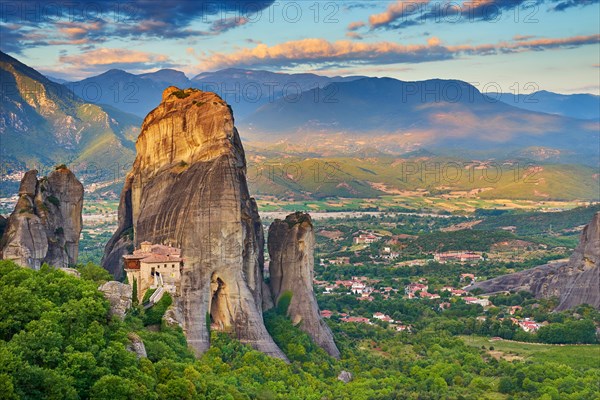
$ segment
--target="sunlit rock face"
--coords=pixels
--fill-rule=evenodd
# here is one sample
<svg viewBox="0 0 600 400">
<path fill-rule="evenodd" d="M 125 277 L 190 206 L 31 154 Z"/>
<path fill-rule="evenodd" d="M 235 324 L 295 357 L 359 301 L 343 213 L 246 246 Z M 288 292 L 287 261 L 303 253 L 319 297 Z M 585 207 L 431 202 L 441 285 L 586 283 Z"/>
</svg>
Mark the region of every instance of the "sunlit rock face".
<svg viewBox="0 0 600 400">
<path fill-rule="evenodd" d="M 27 171 L 20 184 L 19 197 L 15 209 L 9 218 L 0 245 L 3 258 L 11 260 L 22 266 L 37 269 L 44 263 L 55 267 L 64 268 L 77 263 L 79 240 L 82 227 L 82 212 L 84 191 L 83 186 L 68 168 L 60 166 L 46 177 L 38 179 L 36 170 Z"/>
<path fill-rule="evenodd" d="M 557 310 L 565 310 L 581 304 L 589 304 L 600 310 L 600 213 L 596 213 L 589 224 L 585 227 L 581 235 L 579 244 L 570 258 L 568 262 L 544 265 L 531 269 L 507 275 L 502 276 L 475 284 L 473 288 L 479 288 L 488 293 L 503 291 L 517 291 L 524 290 L 532 292 L 536 297 L 546 298 L 555 296 L 559 298 L 559 304 Z"/>
<path fill-rule="evenodd" d="M 169 244 L 181 248 L 184 261 L 181 282 L 181 295 L 175 299 L 176 307 L 175 313 L 180 319 L 189 344 L 200 354 L 210 346 L 209 329 L 215 329 L 232 332 L 239 340 L 275 357 L 286 358 L 265 329 L 262 316 L 263 299 L 271 296 L 263 282 L 263 255 L 264 239 L 256 204 L 250 196 L 247 188 L 245 154 L 234 121 L 231 108 L 216 94 L 192 89 L 182 90 L 170 86 L 164 92 L 161 104 L 147 115 L 136 143 L 137 156 L 122 193 L 119 211 L 119 228 L 106 247 L 103 266 L 118 277 L 121 273 L 120 257 L 145 241 L 158 244 Z"/>
<path fill-rule="evenodd" d="M 313 292 L 314 260 L 314 254 L 315 236 L 311 218 L 309 214 L 297 212 L 287 216 L 285 220 L 276 220 L 269 226 L 268 247 L 270 258 L 269 270 L 270 274 L 270 287 L 276 304 L 286 292 L 292 295 L 288 311 L 288 315 L 293 323 L 309 334 L 317 344 L 327 351 L 331 356 L 339 358 L 340 354 L 334 342 L 333 335 L 326 323 L 321 318 L 316 299 Z"/>
</svg>

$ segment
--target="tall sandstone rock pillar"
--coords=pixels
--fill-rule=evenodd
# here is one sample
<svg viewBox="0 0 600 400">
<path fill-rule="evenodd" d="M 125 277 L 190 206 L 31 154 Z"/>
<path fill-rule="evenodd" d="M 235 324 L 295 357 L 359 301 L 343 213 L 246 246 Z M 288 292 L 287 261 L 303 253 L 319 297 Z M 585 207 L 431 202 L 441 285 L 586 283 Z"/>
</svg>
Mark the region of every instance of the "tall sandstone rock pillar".
<svg viewBox="0 0 600 400">
<path fill-rule="evenodd" d="M 37 178 L 38 171 L 34 170 L 28 171 L 22 179 L 19 190 L 19 197 L 15 209 L 9 218 L 4 234 L 0 243 L 0 248 L 3 258 L 12 260 L 22 266 L 38 270 L 43 262 L 55 267 L 64 268 L 77 263 L 79 241 L 82 225 L 82 213 L 84 190 L 83 186 L 71 171 L 63 166 L 59 166 L 47 176 L 40 179 Z"/>
<path fill-rule="evenodd" d="M 185 264 L 182 275 L 181 296 L 175 300 L 188 342 L 198 354 L 204 352 L 210 345 L 209 327 L 235 333 L 238 339 L 269 355 L 285 359 L 284 355 L 271 338 L 264 325 L 262 315 L 263 296 L 270 296 L 263 284 L 263 254 L 264 238 L 255 202 L 250 196 L 247 188 L 245 154 L 234 121 L 231 108 L 216 94 L 192 89 L 182 90 L 170 86 L 164 92 L 160 105 L 146 116 L 136 143 L 137 154 L 132 170 L 127 176 L 119 209 L 119 228 L 106 247 L 102 266 L 114 273 L 120 271 L 120 258 L 133 244 L 136 248 L 144 241 L 160 244 L 169 244 L 181 248 Z"/>
<path fill-rule="evenodd" d="M 327 351 L 331 356 L 339 358 L 340 353 L 335 344 L 332 332 L 320 316 L 317 302 L 313 292 L 314 254 L 315 237 L 311 218 L 309 214 L 297 212 L 287 216 L 285 220 L 276 220 L 269 226 L 268 241 L 268 249 L 270 257 L 269 271 L 270 275 L 270 286 L 275 304 L 285 292 L 291 292 L 292 296 L 288 311 L 288 315 L 293 323 L 309 334 L 317 344 Z"/>
</svg>

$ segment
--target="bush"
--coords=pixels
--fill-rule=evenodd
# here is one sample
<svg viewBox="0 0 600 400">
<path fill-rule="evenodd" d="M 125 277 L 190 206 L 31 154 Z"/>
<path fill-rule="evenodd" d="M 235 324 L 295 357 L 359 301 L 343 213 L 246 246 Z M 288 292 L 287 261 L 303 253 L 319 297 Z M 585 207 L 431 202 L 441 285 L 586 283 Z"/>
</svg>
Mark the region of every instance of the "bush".
<svg viewBox="0 0 600 400">
<path fill-rule="evenodd" d="M 171 95 L 175 95 L 177 98 L 182 99 L 189 97 L 190 94 L 185 92 L 184 90 L 180 90 L 172 93 Z"/>
<path fill-rule="evenodd" d="M 291 291 L 287 291 L 283 292 L 278 301 L 277 305 L 276 310 L 279 315 L 287 315 L 288 310 L 293 294 Z"/>
<path fill-rule="evenodd" d="M 105 269 L 89 261 L 86 265 L 78 266 L 77 269 L 79 272 L 82 279 L 93 281 L 97 283 L 103 283 L 109 281 L 113 279 L 112 275 Z"/>
<path fill-rule="evenodd" d="M 143 321 L 145 326 L 152 325 L 156 325 L 161 323 L 164 314 L 168 308 L 172 303 L 172 298 L 166 291 L 160 301 L 150 308 L 146 310 L 143 317 Z"/>
<path fill-rule="evenodd" d="M 51 195 L 47 197 L 47 200 L 52 204 L 57 207 L 59 207 L 60 203 L 59 199 L 53 195 Z"/>
</svg>

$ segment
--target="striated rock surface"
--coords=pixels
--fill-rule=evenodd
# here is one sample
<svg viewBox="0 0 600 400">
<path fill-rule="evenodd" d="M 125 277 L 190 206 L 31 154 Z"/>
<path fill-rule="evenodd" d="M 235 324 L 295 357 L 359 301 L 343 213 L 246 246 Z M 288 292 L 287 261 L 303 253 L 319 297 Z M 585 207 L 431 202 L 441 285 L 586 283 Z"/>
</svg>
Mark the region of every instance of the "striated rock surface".
<svg viewBox="0 0 600 400">
<path fill-rule="evenodd" d="M 136 143 L 137 154 L 132 170 L 128 175 L 121 197 L 118 230 L 106 247 L 103 266 L 117 277 L 121 274 L 120 257 L 130 244 L 137 247 L 144 241 L 160 244 L 171 244 L 181 249 L 185 264 L 182 271 L 181 295 L 175 297 L 176 313 L 180 317 L 188 342 L 199 354 L 209 347 L 209 328 L 233 332 L 238 339 L 270 355 L 286 359 L 284 355 L 271 338 L 264 325 L 262 315 L 263 296 L 269 296 L 263 285 L 263 234 L 255 202 L 249 195 L 246 180 L 246 167 L 244 151 L 234 122 L 231 108 L 216 94 L 192 89 L 182 90 L 170 86 L 164 91 L 160 105 L 147 115 Z"/>
<path fill-rule="evenodd" d="M 122 266 L 122 257 L 127 254 L 131 254 L 134 250 L 133 237 L 133 227 L 131 201 L 131 189 L 134 176 L 130 173 L 126 178 L 120 198 L 120 203 L 118 211 L 118 228 L 105 246 L 105 252 L 101 261 L 101 265 L 111 273 L 116 280 L 122 280 L 124 276 L 124 272 Z"/>
<path fill-rule="evenodd" d="M 560 301 L 557 310 L 565 310 L 586 303 L 600 309 L 600 213 L 596 213 L 589 224 L 584 228 L 578 245 L 567 263 L 555 263 L 541 266 L 477 283 L 472 288 L 480 288 L 486 293 L 505 291 L 517 291 L 524 290 L 532 292 L 536 297 L 546 298 L 554 296 L 558 297 Z"/>
<path fill-rule="evenodd" d="M 321 319 L 316 299 L 313 292 L 314 258 L 314 251 L 315 237 L 312 222 L 309 214 L 297 212 L 287 216 L 285 220 L 275 220 L 269 228 L 268 241 L 268 247 L 270 258 L 269 270 L 270 274 L 270 285 L 275 305 L 283 293 L 290 291 L 292 296 L 288 310 L 288 314 L 294 324 L 299 324 L 300 328 L 309 334 L 317 344 L 327 351 L 331 356 L 339 358 L 340 354 L 334 342 L 333 335 L 326 323 Z"/>
<path fill-rule="evenodd" d="M 51 174 L 38 180 L 36 170 L 27 171 L 22 180 L 19 191 L 19 198 L 14 211 L 9 218 L 4 234 L 0 243 L 3 258 L 12 260 L 20 265 L 38 270 L 43 262 L 56 267 L 64 268 L 77 263 L 79 239 L 82 227 L 83 186 L 71 171 L 65 167 L 58 167 Z"/>
<path fill-rule="evenodd" d="M 110 302 L 110 310 L 108 314 L 116 316 L 122 320 L 125 318 L 126 312 L 132 307 L 132 288 L 130 285 L 115 281 L 110 281 L 101 285 L 98 289 L 99 290 L 104 293 L 105 298 Z"/>
</svg>

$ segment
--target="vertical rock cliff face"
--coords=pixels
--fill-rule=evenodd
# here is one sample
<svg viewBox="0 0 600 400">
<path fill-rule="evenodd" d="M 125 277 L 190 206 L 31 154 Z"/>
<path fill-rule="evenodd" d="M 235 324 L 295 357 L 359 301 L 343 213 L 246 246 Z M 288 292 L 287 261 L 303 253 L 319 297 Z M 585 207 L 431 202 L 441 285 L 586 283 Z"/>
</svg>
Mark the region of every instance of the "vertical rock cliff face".
<svg viewBox="0 0 600 400">
<path fill-rule="evenodd" d="M 600 310 L 600 212 L 595 214 L 591 221 L 584 229 L 581 235 L 580 242 L 565 267 L 561 268 L 558 275 L 552 281 L 553 285 L 561 285 L 559 297 L 560 301 L 557 310 L 565 310 L 584 303 L 589 304 Z M 541 295 L 547 295 L 543 291 Z"/>
<path fill-rule="evenodd" d="M 589 224 L 585 227 L 581 235 L 579 244 L 567 263 L 557 263 L 539 266 L 532 269 L 498 277 L 490 280 L 477 283 L 472 287 L 481 289 L 486 293 L 505 291 L 517 291 L 524 290 L 532 292 L 536 297 L 548 298 L 554 296 L 558 297 L 560 301 L 557 310 L 565 310 L 585 303 L 600 309 L 600 213 L 596 213 Z"/>
<path fill-rule="evenodd" d="M 182 90 L 172 87 L 165 89 L 161 104 L 147 115 L 136 143 L 137 156 L 122 193 L 119 211 L 119 228 L 106 247 L 103 266 L 119 277 L 121 256 L 131 244 L 137 248 L 143 240 L 159 244 L 170 244 L 181 248 L 185 264 L 182 272 L 181 295 L 175 302 L 189 344 L 200 354 L 209 347 L 209 327 L 235 333 L 239 340 L 273 356 L 286 358 L 265 329 L 262 316 L 263 296 L 271 296 L 265 292 L 262 272 L 264 239 L 256 205 L 249 195 L 247 186 L 245 157 L 230 107 L 216 94 L 192 89 Z"/>
<path fill-rule="evenodd" d="M 0 243 L 3 258 L 12 260 L 21 265 L 30 268 L 39 269 L 44 262 L 56 267 L 64 268 L 77 262 L 79 241 L 82 225 L 83 186 L 71 171 L 60 167 L 47 176 L 38 180 L 36 170 L 28 171 L 22 179 L 19 191 L 19 199 L 14 211 L 9 218 L 4 234 Z"/>
<path fill-rule="evenodd" d="M 309 334 L 317 344 L 327 351 L 331 356 L 339 358 L 340 354 L 333 340 L 333 334 L 325 322 L 321 319 L 316 299 L 313 292 L 314 258 L 314 251 L 315 237 L 312 222 L 309 214 L 297 212 L 287 216 L 285 220 L 275 220 L 269 228 L 268 241 L 268 247 L 270 258 L 269 270 L 270 274 L 270 286 L 275 304 L 285 292 L 292 292 L 292 297 L 288 310 L 288 314 L 294 324 L 299 324 L 300 328 Z"/>
</svg>

